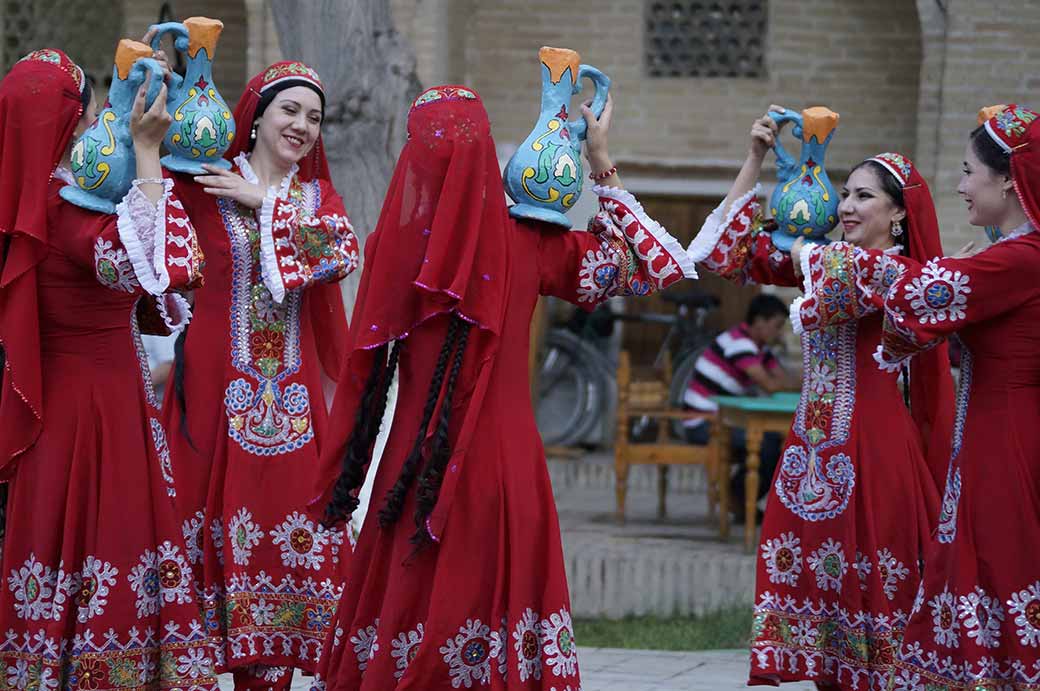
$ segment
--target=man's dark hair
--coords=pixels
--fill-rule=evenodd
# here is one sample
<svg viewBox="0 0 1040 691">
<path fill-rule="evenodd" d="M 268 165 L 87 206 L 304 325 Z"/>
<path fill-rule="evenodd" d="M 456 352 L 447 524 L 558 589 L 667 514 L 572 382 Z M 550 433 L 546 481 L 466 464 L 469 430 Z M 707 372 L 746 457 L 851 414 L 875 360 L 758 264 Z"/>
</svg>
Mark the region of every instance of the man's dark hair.
<svg viewBox="0 0 1040 691">
<path fill-rule="evenodd" d="M 759 318 L 768 320 L 778 316 L 786 316 L 790 313 L 787 304 L 774 295 L 768 294 L 759 294 L 753 298 L 748 307 L 746 318 L 746 323 L 749 325 L 755 322 Z"/>
</svg>

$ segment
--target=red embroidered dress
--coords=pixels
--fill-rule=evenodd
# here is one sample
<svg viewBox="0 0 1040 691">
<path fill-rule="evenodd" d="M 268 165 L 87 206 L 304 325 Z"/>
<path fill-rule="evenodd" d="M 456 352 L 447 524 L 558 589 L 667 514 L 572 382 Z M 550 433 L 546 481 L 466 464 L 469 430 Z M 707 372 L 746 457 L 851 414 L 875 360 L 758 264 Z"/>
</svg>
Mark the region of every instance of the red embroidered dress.
<svg viewBox="0 0 1040 691">
<path fill-rule="evenodd" d="M 53 91 L 53 72 L 18 64 L 0 85 L 3 187 L 21 187 L 21 201 L 41 202 L 41 207 L 22 207 L 14 224 L 2 222 L 7 248 L 0 288 L 0 336 L 9 355 L 1 398 L 0 447 L 23 451 L 0 457 L 2 477 L 9 480 L 7 528 L 0 571 L 0 669 L 8 689 L 50 691 L 54 689 L 217 689 L 211 643 L 206 634 L 172 500 L 171 460 L 139 335 L 138 314 L 162 332 L 186 319 L 186 304 L 175 297 L 152 297 L 166 289 L 187 289 L 198 283 L 202 259 L 191 223 L 169 188 L 156 207 L 134 186 L 118 207 L 118 216 L 93 214 L 63 201 L 57 192 L 73 178 L 60 168 L 48 185 L 51 162 L 39 178 L 18 149 L 21 143 L 33 149 L 33 156 L 45 156 L 54 134 L 45 132 L 48 116 L 69 117 L 68 135 L 79 118 L 79 94 L 70 84 Z M 11 404 L 24 405 L 39 425 L 28 440 L 11 445 L 31 427 L 16 423 Z M 31 266 L 21 263 L 33 242 L 43 250 Z M 27 223 L 26 215 L 38 211 L 43 227 Z M 6 166 L 21 160 L 14 179 Z M 55 59 L 68 60 L 56 51 L 40 51 Z M 68 113 L 62 100 L 71 100 L 78 106 Z"/>
<path fill-rule="evenodd" d="M 390 434 L 375 477 L 371 508 L 348 566 L 347 584 L 315 680 L 315 690 L 440 690 L 471 688 L 578 691 L 580 683 L 559 527 L 543 450 L 532 411 L 527 367 L 530 319 L 539 295 L 554 295 L 588 309 L 614 295 L 643 295 L 695 274 L 680 244 L 647 216 L 630 193 L 597 186 L 601 209 L 587 233 L 515 222 L 506 212 L 501 179 L 485 111 L 474 91 L 460 87 L 436 87 L 419 96 L 409 115 L 409 140 L 397 164 L 377 230 L 366 242 L 366 263 L 353 319 L 352 345 L 332 414 L 334 440 L 322 454 L 329 478 L 337 476 L 374 350 L 401 339 L 398 396 Z M 416 491 L 408 491 L 400 520 L 384 529 L 374 515 L 399 475 L 415 439 L 451 314 L 473 324 L 453 400 L 450 430 L 452 452 L 436 504 L 423 525 L 435 543 L 414 554 Z"/>
<path fill-rule="evenodd" d="M 892 687 L 900 690 L 979 691 L 1040 690 L 1040 569 L 1034 556 L 1040 548 L 1040 437 L 1037 424 L 1040 396 L 1037 353 L 1040 348 L 1040 233 L 1028 223 L 971 258 L 943 258 L 923 263 L 858 250 L 825 257 L 851 276 L 862 299 L 884 306 L 885 330 L 876 358 L 882 369 L 894 370 L 914 354 L 934 347 L 955 331 L 964 346 L 952 458 L 948 470 L 939 524 L 926 560 L 924 579 L 897 663 Z M 995 140 L 1011 155 L 1012 177 L 1028 217 L 1036 224 L 1040 132 L 1033 112 L 1011 105 L 987 123 Z"/>
<path fill-rule="evenodd" d="M 762 528 L 751 651 L 750 685 L 774 685 L 783 681 L 812 680 L 851 689 L 883 689 L 895 657 L 920 577 L 920 562 L 937 511 L 938 495 L 923 455 L 921 440 L 897 383 L 897 374 L 878 371 L 872 356 L 881 335 L 882 316 L 875 310 L 862 309 L 854 319 L 840 320 L 835 316 L 852 308 L 853 289 L 845 275 L 827 274 L 833 281 L 804 301 L 822 305 L 820 318 L 811 324 L 794 322 L 801 339 L 804 372 L 801 398 L 773 484 Z M 764 229 L 757 188 L 734 202 L 726 217 L 716 208 L 689 249 L 692 256 L 707 268 L 734 282 L 798 286 L 790 256 L 777 250 Z M 805 263 L 802 270 L 807 277 L 829 268 Z M 805 302 L 798 300 L 791 308 L 794 315 Z"/>
<path fill-rule="evenodd" d="M 168 387 L 164 412 L 175 456 L 179 506 L 191 561 L 204 572 L 207 625 L 226 640 L 226 669 L 259 663 L 312 670 L 342 587 L 338 563 L 343 541 L 342 531 L 325 531 L 304 514 L 307 502 L 312 499 L 321 438 L 328 414 L 322 387 L 324 337 L 338 326 L 343 336 L 346 328 L 336 282 L 358 266 L 357 243 L 338 194 L 325 179 L 302 179 L 294 169 L 256 212 L 206 194 L 195 182 L 179 177 L 176 185 L 197 228 L 207 259 L 207 285 L 196 293 L 195 316 L 185 338 L 183 357 L 186 416 L 182 418 L 174 386 Z M 245 156 L 238 156 L 233 167 L 249 181 L 257 180 Z M 324 288 L 337 292 L 330 301 Z"/>
</svg>

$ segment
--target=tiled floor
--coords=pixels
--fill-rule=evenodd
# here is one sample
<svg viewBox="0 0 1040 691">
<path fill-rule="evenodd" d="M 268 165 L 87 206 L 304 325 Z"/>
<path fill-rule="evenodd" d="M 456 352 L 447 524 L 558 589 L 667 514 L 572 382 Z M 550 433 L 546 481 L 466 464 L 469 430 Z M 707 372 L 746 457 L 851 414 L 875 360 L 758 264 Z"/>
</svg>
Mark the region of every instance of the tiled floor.
<svg viewBox="0 0 1040 691">
<path fill-rule="evenodd" d="M 743 650 L 726 651 L 676 652 L 592 648 L 579 651 L 583 691 L 729 691 L 746 688 L 745 684 L 748 667 L 748 652 Z M 308 691 L 309 679 L 297 674 L 291 691 Z M 785 691 L 811 691 L 815 687 L 810 683 L 784 685 Z M 221 675 L 221 691 L 231 691 L 233 687 L 230 675 Z"/>
</svg>

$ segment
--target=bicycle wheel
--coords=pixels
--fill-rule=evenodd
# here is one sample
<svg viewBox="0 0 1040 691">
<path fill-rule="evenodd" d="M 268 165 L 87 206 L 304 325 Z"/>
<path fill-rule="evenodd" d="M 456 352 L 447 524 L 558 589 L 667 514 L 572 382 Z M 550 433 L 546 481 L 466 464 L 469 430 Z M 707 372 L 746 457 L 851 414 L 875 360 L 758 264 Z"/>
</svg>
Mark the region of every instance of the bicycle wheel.
<svg viewBox="0 0 1040 691">
<path fill-rule="evenodd" d="M 603 381 L 597 361 L 601 356 L 575 335 L 565 330 L 553 329 L 546 336 L 546 355 L 539 372 L 537 399 L 535 403 L 536 423 L 545 445 L 570 445 L 584 440 L 600 420 L 603 397 Z"/>
</svg>

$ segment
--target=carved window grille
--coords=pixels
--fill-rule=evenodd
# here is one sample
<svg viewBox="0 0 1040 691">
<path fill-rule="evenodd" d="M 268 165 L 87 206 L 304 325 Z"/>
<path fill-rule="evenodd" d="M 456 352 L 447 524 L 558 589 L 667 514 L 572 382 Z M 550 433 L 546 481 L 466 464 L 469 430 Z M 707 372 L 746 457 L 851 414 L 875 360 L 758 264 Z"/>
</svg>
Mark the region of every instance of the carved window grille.
<svg viewBox="0 0 1040 691">
<path fill-rule="evenodd" d="M 45 47 L 54 47 L 63 50 L 104 88 L 111 74 L 114 51 L 123 30 L 123 0 L 0 0 L 0 26 L 2 30 L 0 54 L 4 74 L 20 58 L 33 50 Z"/>
<path fill-rule="evenodd" d="M 762 78 L 766 76 L 764 50 L 768 13 L 767 0 L 645 0 L 645 64 L 647 76 L 652 77 Z"/>
</svg>

